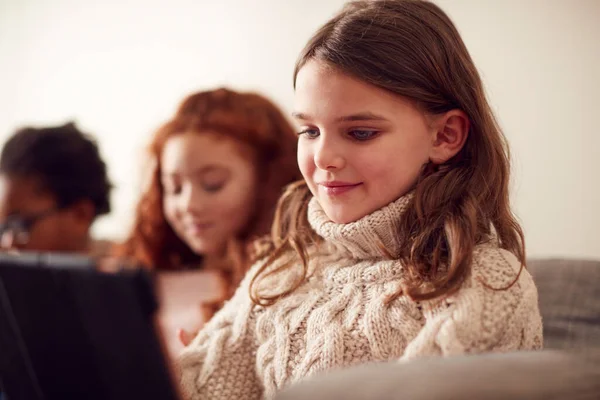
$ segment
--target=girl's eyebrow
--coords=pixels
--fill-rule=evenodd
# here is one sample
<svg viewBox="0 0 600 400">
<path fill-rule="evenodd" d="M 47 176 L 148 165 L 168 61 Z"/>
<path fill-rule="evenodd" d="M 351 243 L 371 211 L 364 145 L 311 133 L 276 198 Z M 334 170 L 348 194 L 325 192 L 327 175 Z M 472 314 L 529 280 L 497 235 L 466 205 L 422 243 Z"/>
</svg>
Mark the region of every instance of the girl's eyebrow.
<svg viewBox="0 0 600 400">
<path fill-rule="evenodd" d="M 292 117 L 299 120 L 307 120 L 311 119 L 309 116 L 303 113 L 297 112 L 292 112 Z"/>
<path fill-rule="evenodd" d="M 208 173 L 214 172 L 218 172 L 222 171 L 227 172 L 227 168 L 214 164 L 212 164 L 196 169 L 190 173 L 193 175 L 204 175 Z M 176 177 L 180 175 L 180 173 L 176 171 L 163 171 L 162 177 Z"/>
<path fill-rule="evenodd" d="M 388 119 L 382 116 L 375 114 L 371 112 L 362 112 L 360 113 L 354 114 L 340 117 L 336 119 L 336 122 L 363 121 L 388 121 Z M 298 112 L 293 112 L 292 115 L 293 118 L 306 121 L 312 118 L 306 114 Z"/>
</svg>

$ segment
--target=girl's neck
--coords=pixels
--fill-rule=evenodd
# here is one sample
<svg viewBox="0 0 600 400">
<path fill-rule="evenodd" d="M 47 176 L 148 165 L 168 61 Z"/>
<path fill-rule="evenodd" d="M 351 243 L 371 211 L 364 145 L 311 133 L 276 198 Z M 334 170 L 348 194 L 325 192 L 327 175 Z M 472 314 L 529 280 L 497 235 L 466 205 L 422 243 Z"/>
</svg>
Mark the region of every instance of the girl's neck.
<svg viewBox="0 0 600 400">
<path fill-rule="evenodd" d="M 208 268 L 209 270 L 211 266 L 215 266 L 220 264 L 224 262 L 225 253 L 223 252 L 221 253 L 214 253 L 204 254 L 202 257 L 202 262 L 203 266 Z"/>
</svg>

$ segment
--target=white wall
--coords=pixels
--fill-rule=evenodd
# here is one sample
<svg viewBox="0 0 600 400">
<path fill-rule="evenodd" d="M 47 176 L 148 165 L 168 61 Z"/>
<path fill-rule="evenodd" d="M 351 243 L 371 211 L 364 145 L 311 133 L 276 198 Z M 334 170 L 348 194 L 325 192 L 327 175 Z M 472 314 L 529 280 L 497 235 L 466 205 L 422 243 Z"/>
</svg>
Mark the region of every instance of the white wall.
<svg viewBox="0 0 600 400">
<path fill-rule="evenodd" d="M 143 149 L 153 129 L 172 113 L 178 102 L 190 92 L 224 84 L 234 88 L 259 90 L 279 102 L 286 111 L 292 110 L 292 71 L 296 56 L 313 31 L 341 6 L 344 0 L 102 0 L 0 0 L 0 144 L 18 126 L 29 124 L 58 124 L 74 118 L 82 128 L 96 135 L 117 187 L 112 198 L 114 212 L 94 225 L 97 236 L 120 238 L 126 233 L 138 191 L 139 167 Z M 595 117 L 600 107 L 600 0 L 437 0 L 440 5 L 453 17 L 483 76 L 494 107 L 512 145 L 515 163 L 514 206 L 526 229 L 529 254 L 539 256 L 559 255 L 600 258 L 600 153 L 600 140 Z"/>
</svg>

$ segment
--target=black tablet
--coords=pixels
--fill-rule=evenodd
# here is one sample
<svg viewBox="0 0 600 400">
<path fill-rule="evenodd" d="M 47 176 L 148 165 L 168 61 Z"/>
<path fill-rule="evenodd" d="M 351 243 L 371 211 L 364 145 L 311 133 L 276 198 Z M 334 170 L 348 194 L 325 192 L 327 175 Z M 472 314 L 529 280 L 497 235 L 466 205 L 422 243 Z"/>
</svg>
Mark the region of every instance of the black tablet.
<svg viewBox="0 0 600 400">
<path fill-rule="evenodd" d="M 52 254 L 0 255 L 0 384 L 3 400 L 37 399 L 95 399 L 109 400 L 156 399 L 175 400 L 177 397 L 154 322 L 157 304 L 150 275 L 142 270 L 105 273 L 97 271 L 92 260 L 83 257 Z"/>
</svg>

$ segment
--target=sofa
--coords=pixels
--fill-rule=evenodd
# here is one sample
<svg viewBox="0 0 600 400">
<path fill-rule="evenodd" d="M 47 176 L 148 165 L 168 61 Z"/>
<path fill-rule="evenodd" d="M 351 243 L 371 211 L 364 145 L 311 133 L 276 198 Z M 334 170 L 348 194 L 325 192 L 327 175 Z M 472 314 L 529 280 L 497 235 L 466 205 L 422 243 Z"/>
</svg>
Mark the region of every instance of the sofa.
<svg viewBox="0 0 600 400">
<path fill-rule="evenodd" d="M 535 259 L 528 262 L 528 267 L 538 287 L 540 310 L 543 318 L 545 347 L 544 351 L 495 354 L 469 355 L 453 357 L 424 359 L 405 364 L 391 363 L 371 364 L 334 372 L 315 377 L 285 390 L 277 396 L 277 400 L 323 399 L 367 400 L 436 400 L 481 399 L 539 399 L 600 400 L 600 261 L 565 259 Z"/>
</svg>

